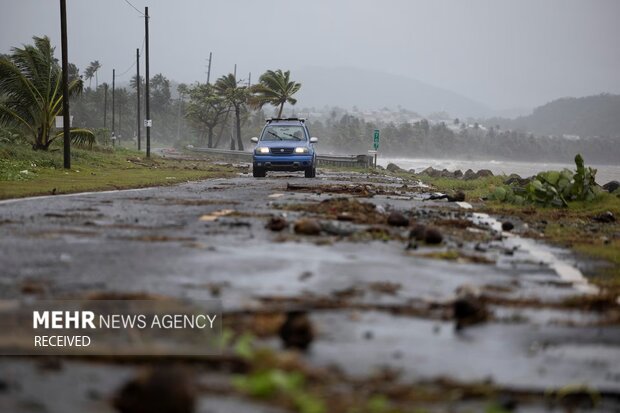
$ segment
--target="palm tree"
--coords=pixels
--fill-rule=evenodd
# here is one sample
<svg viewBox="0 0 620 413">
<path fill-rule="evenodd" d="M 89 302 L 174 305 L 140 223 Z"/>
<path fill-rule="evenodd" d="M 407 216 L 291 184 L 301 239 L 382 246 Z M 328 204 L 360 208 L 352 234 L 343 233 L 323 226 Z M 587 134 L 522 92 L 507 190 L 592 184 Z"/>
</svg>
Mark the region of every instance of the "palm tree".
<svg viewBox="0 0 620 413">
<path fill-rule="evenodd" d="M 53 141 L 63 136 L 63 131 L 57 131 L 51 136 L 56 117 L 62 112 L 63 102 L 61 83 L 62 77 L 62 70 L 57 61 L 53 56 L 54 50 L 48 37 L 33 37 L 34 45 L 27 45 L 22 48 L 13 48 L 10 56 L 0 58 L 0 96 L 4 97 L 0 104 L 0 124 L 17 127 L 32 137 L 32 145 L 35 150 L 40 149 L 47 150 Z M 93 145 L 95 138 L 91 130 L 82 129 L 72 129 L 71 138 L 74 143 Z M 83 80 L 76 74 L 69 80 L 69 94 L 74 97 L 81 93 L 83 86 Z"/>
<path fill-rule="evenodd" d="M 145 82 L 143 75 L 142 77 L 141 75 L 138 81 L 138 79 L 137 75 L 133 75 L 130 80 L 129 85 L 130 83 L 130 88 L 135 90 L 137 88 L 138 82 L 139 81 L 139 82 L 140 90 L 144 90 Z"/>
<path fill-rule="evenodd" d="M 239 86 L 234 74 L 229 74 L 219 78 L 214 85 L 216 91 L 223 99 L 227 103 L 234 109 L 236 124 L 236 137 L 238 150 L 243 151 L 244 147 L 241 137 L 241 112 L 247 102 L 249 94 L 247 86 Z"/>
<path fill-rule="evenodd" d="M 290 71 L 283 72 L 279 69 L 275 71 L 269 70 L 260 76 L 259 83 L 251 87 L 253 95 L 251 96 L 250 103 L 257 108 L 261 108 L 267 103 L 279 108 L 278 117 L 281 117 L 285 102 L 295 106 L 297 100 L 292 97 L 301 87 L 300 83 L 290 81 Z"/>
<path fill-rule="evenodd" d="M 91 66 L 89 66 L 85 69 L 84 76 L 85 80 L 88 80 L 89 82 L 89 89 L 91 88 L 92 80 L 92 79 L 94 76 L 94 72 Z"/>
<path fill-rule="evenodd" d="M 91 62 L 89 66 L 95 76 L 96 82 L 96 88 L 98 88 L 98 78 L 97 74 L 98 70 L 103 66 L 98 62 L 100 61 L 96 60 L 92 62 Z"/>
</svg>

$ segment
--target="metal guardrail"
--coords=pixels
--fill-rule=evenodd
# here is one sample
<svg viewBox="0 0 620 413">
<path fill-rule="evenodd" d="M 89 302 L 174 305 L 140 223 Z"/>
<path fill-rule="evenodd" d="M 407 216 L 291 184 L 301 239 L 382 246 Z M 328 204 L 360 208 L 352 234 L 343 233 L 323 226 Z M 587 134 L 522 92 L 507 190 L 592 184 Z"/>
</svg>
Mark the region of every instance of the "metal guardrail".
<svg viewBox="0 0 620 413">
<path fill-rule="evenodd" d="M 373 157 L 369 155 L 361 154 L 363 155 L 317 155 L 318 165 L 335 166 L 354 167 L 369 168 L 373 166 Z"/>
<path fill-rule="evenodd" d="M 252 162 L 252 152 L 238 151 L 221 149 L 198 147 L 200 148 L 192 147 L 186 147 L 190 151 L 203 153 L 214 157 L 221 158 L 226 160 L 246 162 Z"/>
<path fill-rule="evenodd" d="M 362 155 L 317 155 L 318 165 L 321 166 L 336 166 L 353 167 L 368 168 L 373 166 L 373 157 L 369 155 L 364 154 Z M 187 149 L 194 152 L 200 152 L 215 157 L 232 161 L 247 162 L 252 162 L 252 152 L 238 151 L 210 148 L 204 148 L 188 147 Z"/>
</svg>

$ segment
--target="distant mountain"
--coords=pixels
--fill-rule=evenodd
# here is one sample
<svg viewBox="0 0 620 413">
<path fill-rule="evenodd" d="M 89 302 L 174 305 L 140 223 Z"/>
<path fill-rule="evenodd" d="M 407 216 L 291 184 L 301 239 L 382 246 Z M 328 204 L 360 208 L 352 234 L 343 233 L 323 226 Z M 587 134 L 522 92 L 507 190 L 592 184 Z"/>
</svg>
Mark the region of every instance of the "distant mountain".
<svg viewBox="0 0 620 413">
<path fill-rule="evenodd" d="M 620 137 L 620 95 L 602 94 L 578 98 L 569 97 L 558 99 L 537 108 L 528 116 L 522 116 L 515 119 L 490 119 L 485 122 L 493 125 L 498 124 L 504 128 L 515 129 L 546 135 L 575 135 L 583 137 L 592 136 Z"/>
<path fill-rule="evenodd" d="M 338 106 L 348 108 L 355 106 L 361 109 L 377 109 L 385 107 L 394 109 L 398 106 L 413 110 L 424 115 L 435 112 L 445 111 L 456 117 L 478 117 L 491 116 L 494 112 L 483 104 L 453 92 L 407 77 L 353 68 L 344 68 L 309 67 L 292 71 L 292 78 L 302 83 L 302 87 L 297 97 L 300 105 L 306 107 Z"/>
</svg>

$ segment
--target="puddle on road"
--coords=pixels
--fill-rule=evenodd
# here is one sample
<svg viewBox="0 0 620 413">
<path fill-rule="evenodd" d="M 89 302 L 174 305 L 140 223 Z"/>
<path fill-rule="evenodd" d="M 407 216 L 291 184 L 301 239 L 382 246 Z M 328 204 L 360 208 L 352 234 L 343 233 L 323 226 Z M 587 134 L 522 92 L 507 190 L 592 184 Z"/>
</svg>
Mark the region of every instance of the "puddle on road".
<svg viewBox="0 0 620 413">
<path fill-rule="evenodd" d="M 52 369 L 43 368 L 46 360 L 37 361 L 22 359 L 3 359 L 0 363 L 0 376 L 6 386 L 0 393 L 0 410 L 4 412 L 19 413 L 41 412 L 56 413 L 89 412 L 112 413 L 116 411 L 112 406 L 111 400 L 121 386 L 136 375 L 139 369 L 137 366 L 99 363 L 95 364 L 79 361 L 53 360 L 58 365 Z M 223 395 L 199 393 L 196 399 L 196 413 L 286 413 L 281 409 L 251 402 L 238 397 Z"/>
<path fill-rule="evenodd" d="M 599 289 L 595 286 L 589 283 L 578 268 L 559 258 L 554 253 L 554 248 L 538 242 L 534 240 L 520 237 L 511 233 L 502 231 L 502 224 L 496 219 L 484 213 L 473 213 L 471 218 L 474 223 L 480 226 L 486 226 L 504 237 L 503 243 L 510 249 L 518 250 L 521 255 L 528 255 L 531 262 L 537 262 L 546 266 L 555 271 L 559 278 L 570 283 L 578 291 L 583 293 L 594 294 L 598 293 Z"/>
<path fill-rule="evenodd" d="M 353 376 L 366 376 L 382 366 L 401 372 L 402 380 L 428 379 L 445 376 L 468 382 L 491 379 L 494 384 L 511 388 L 545 390 L 575 384 L 586 383 L 600 391 L 618 392 L 620 388 L 620 327 L 592 328 L 572 328 L 560 326 L 534 326 L 525 323 L 519 324 L 489 323 L 456 332 L 452 323 L 408 317 L 392 316 L 378 312 L 358 312 L 352 313 L 327 311 L 312 313 L 312 319 L 319 331 L 319 339 L 314 343 L 308 356 L 311 361 L 321 365 L 336 365 Z M 575 335 L 582 341 L 571 340 Z M 595 344 L 598 340 L 608 344 Z"/>
</svg>

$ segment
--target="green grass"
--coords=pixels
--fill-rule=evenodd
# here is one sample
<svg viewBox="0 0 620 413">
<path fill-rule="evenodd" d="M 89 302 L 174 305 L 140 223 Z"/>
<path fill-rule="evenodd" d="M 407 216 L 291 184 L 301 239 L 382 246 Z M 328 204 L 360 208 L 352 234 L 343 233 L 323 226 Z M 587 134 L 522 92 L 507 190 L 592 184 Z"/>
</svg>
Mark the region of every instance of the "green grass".
<svg viewBox="0 0 620 413">
<path fill-rule="evenodd" d="M 64 170 L 62 152 L 59 148 L 53 148 L 49 151 L 34 151 L 26 144 L 0 144 L 0 199 L 30 196 L 116 189 L 123 189 L 172 184 L 187 181 L 218 177 L 233 176 L 237 171 L 231 167 L 216 165 L 207 161 L 170 160 L 155 156 L 147 160 L 142 152 L 126 149 L 95 148 L 91 150 L 72 148 L 72 169 Z"/>
<path fill-rule="evenodd" d="M 506 176 L 493 176 L 468 180 L 452 178 L 438 177 L 435 178 L 423 175 L 418 176 L 425 183 L 431 185 L 440 192 L 448 193 L 458 191 L 463 191 L 466 196 L 466 200 L 477 200 L 488 195 L 494 187 L 502 184 L 507 178 Z"/>
<path fill-rule="evenodd" d="M 373 175 L 379 175 L 394 176 L 409 180 L 421 181 L 426 184 L 431 186 L 440 192 L 450 193 L 458 191 L 463 191 L 466 195 L 466 199 L 471 200 L 477 200 L 487 195 L 493 190 L 495 186 L 501 185 L 507 178 L 507 176 L 496 176 L 466 180 L 453 178 L 437 177 L 432 177 L 425 175 L 411 173 L 404 170 L 402 171 L 392 172 L 382 169 L 355 167 L 320 166 L 320 169 L 336 171 L 337 172 L 348 172 L 367 173 Z"/>
</svg>

